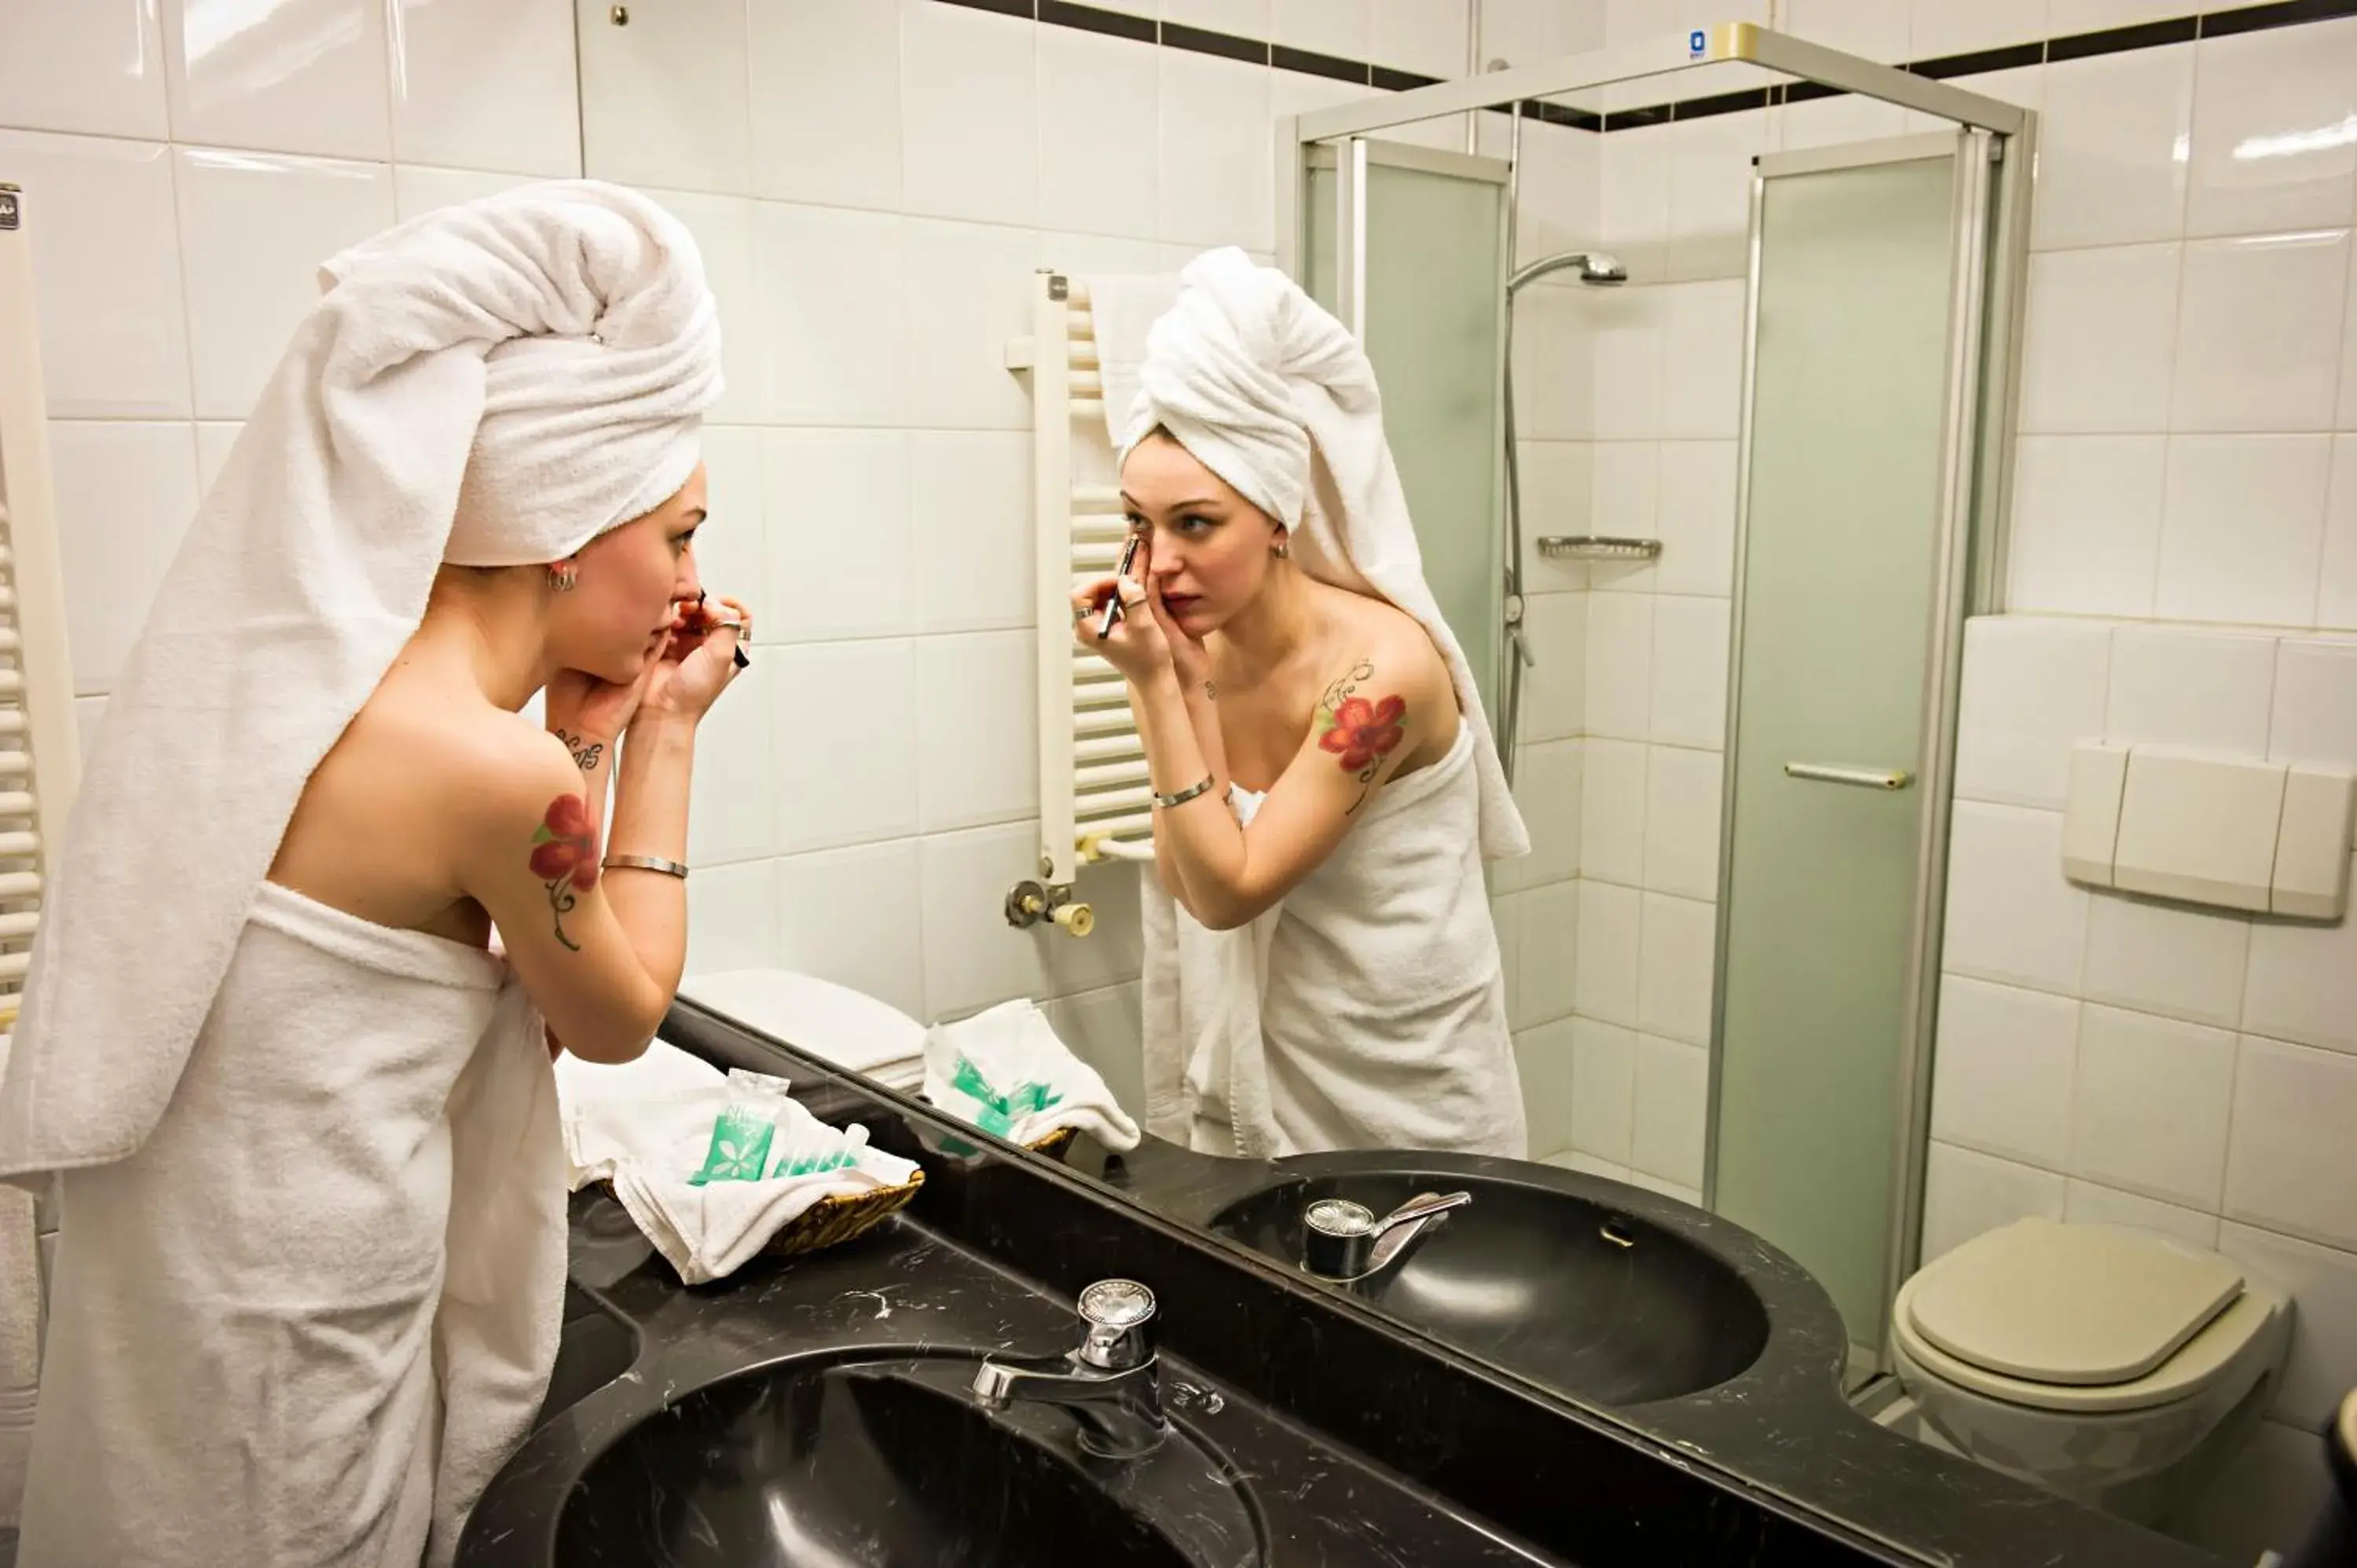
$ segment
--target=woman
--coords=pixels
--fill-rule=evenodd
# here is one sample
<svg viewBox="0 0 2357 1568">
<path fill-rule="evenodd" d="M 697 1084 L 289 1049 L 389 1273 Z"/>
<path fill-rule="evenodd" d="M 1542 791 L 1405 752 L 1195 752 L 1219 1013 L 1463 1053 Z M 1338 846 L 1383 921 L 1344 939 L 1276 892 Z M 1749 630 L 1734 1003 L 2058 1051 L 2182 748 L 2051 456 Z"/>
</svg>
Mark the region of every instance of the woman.
<svg viewBox="0 0 2357 1568">
<path fill-rule="evenodd" d="M 1231 250 L 1207 253 L 1185 270 L 1178 303 L 1150 331 L 1120 478 L 1138 551 L 1128 575 L 1088 584 L 1073 596 L 1076 641 L 1125 675 L 1157 796 L 1146 989 L 1148 1122 L 1200 1149 L 1256 1156 L 1345 1147 L 1411 1147 L 1523 1155 L 1526 1133 L 1480 860 L 1528 847 L 1460 651 L 1432 601 L 1383 430 L 1372 368 L 1344 328 L 1281 274 Z M 1105 605 L 1117 598 L 1123 613 L 1103 636 Z"/>
<path fill-rule="evenodd" d="M 669 1004 L 683 959 L 686 800 L 697 723 L 742 665 L 747 618 L 711 609 L 693 554 L 706 508 L 696 428 L 719 389 L 717 321 L 692 242 L 651 202 L 608 186 L 542 186 L 418 220 L 339 256 L 178 554 L 116 692 L 76 807 L 0 1097 L 0 1174 L 26 1182 L 60 1172 L 61 1233 L 18 1562 L 25 1568 L 140 1563 L 402 1568 L 451 1560 L 468 1509 L 522 1435 L 547 1384 L 560 1315 L 566 1231 L 550 1050 L 625 1061 L 640 1051 Z M 545 727 L 519 713 L 544 692 Z"/>
</svg>

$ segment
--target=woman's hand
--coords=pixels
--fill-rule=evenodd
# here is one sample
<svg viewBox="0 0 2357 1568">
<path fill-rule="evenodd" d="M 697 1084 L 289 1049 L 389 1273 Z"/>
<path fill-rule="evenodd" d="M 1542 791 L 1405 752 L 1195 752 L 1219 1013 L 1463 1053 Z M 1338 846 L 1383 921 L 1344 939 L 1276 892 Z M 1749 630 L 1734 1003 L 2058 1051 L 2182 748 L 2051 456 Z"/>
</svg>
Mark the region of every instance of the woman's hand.
<svg viewBox="0 0 2357 1568">
<path fill-rule="evenodd" d="M 1187 634 L 1165 605 L 1158 583 L 1149 580 L 1147 605 L 1170 654 L 1171 663 L 1185 693 L 1211 695 L 1211 657 L 1204 642 Z"/>
<path fill-rule="evenodd" d="M 1165 636 L 1162 618 L 1150 607 L 1151 595 L 1135 576 L 1107 577 L 1085 585 L 1071 595 L 1075 641 L 1082 650 L 1100 654 L 1133 684 L 1141 684 L 1175 671 L 1172 645 Z M 1108 637 L 1099 638 L 1105 606 L 1117 597 L 1124 607 L 1122 615 Z"/>
<path fill-rule="evenodd" d="M 568 669 L 556 671 L 544 689 L 544 704 L 546 727 L 564 740 L 585 772 L 591 771 L 597 758 L 610 757 L 613 742 L 621 736 L 639 707 L 647 684 L 644 671 L 631 683 L 608 682 L 585 671 Z"/>
<path fill-rule="evenodd" d="M 752 640 L 751 614 L 737 599 L 697 599 L 680 602 L 662 648 L 648 662 L 640 677 L 640 695 L 633 718 L 673 718 L 698 722 L 740 671 L 737 653 Z"/>
</svg>

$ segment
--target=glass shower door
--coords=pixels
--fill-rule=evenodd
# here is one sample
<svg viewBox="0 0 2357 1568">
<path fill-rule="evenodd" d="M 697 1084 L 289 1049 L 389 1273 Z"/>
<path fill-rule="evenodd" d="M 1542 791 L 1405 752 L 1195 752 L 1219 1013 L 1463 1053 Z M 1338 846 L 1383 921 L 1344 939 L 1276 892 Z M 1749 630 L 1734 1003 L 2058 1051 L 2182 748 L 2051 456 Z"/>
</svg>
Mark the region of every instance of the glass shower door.
<svg viewBox="0 0 2357 1568">
<path fill-rule="evenodd" d="M 1902 1164 L 1920 992 L 1916 956 L 1940 835 L 1936 721 L 1941 670 L 1950 658 L 1963 513 L 1955 502 L 1956 358 L 1964 244 L 1960 139 L 1945 136 L 1762 159 L 1755 188 L 1754 327 L 1738 617 L 1714 1094 L 1712 1207 L 1791 1254 L 1829 1289 L 1861 1350 L 1880 1347 L 1897 1221 L 1916 1175 Z"/>
</svg>

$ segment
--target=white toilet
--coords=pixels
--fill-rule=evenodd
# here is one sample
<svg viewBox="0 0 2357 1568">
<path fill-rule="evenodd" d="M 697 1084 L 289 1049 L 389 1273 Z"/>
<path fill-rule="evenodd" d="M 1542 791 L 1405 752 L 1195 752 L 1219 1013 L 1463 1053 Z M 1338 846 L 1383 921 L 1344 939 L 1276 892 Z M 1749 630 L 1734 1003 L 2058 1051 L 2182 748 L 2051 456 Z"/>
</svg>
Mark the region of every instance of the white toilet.
<svg viewBox="0 0 2357 1568">
<path fill-rule="evenodd" d="M 925 1026 L 890 1004 L 866 993 L 802 973 L 779 969 L 751 969 L 705 974 L 683 982 L 681 994 L 751 1027 L 899 1091 L 914 1093 L 922 1085 Z"/>
<path fill-rule="evenodd" d="M 2122 1516 L 2157 1525 L 2229 1459 L 2262 1418 L 2287 1355 L 2292 1306 L 2287 1296 L 2220 1255 L 2147 1230 L 2027 1219 L 1975 1238 L 1922 1269 L 1901 1288 L 1893 1311 L 1893 1357 L 1900 1381 L 1936 1434 L 1978 1462 Z"/>
</svg>

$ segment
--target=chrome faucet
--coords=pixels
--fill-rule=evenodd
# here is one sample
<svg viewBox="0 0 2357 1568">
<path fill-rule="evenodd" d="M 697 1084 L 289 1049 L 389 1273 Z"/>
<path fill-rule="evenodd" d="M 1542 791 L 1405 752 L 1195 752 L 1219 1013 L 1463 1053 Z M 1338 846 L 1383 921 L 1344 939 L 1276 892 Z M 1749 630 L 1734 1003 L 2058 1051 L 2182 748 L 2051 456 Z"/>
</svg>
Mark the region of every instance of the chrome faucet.
<svg viewBox="0 0 2357 1568">
<path fill-rule="evenodd" d="M 1381 1219 L 1361 1204 L 1336 1197 L 1313 1200 L 1304 1211 L 1304 1251 L 1302 1266 L 1308 1273 L 1337 1283 L 1360 1282 L 1400 1262 L 1417 1241 L 1445 1221 L 1448 1213 L 1471 1203 L 1471 1193 L 1460 1191 L 1449 1194 L 1422 1193 Z"/>
<path fill-rule="evenodd" d="M 1163 1410 L 1153 1327 L 1157 1305 L 1151 1290 L 1133 1281 L 1112 1279 L 1094 1283 L 1081 1294 L 1077 1305 L 1086 1328 L 1082 1345 L 1066 1356 L 1029 1363 L 985 1359 L 971 1386 L 976 1401 L 985 1410 L 999 1411 L 1019 1402 L 1047 1404 L 1068 1409 L 1079 1424 L 1082 1449 L 1101 1457 L 1131 1459 L 1154 1451 L 1170 1430 Z"/>
</svg>

